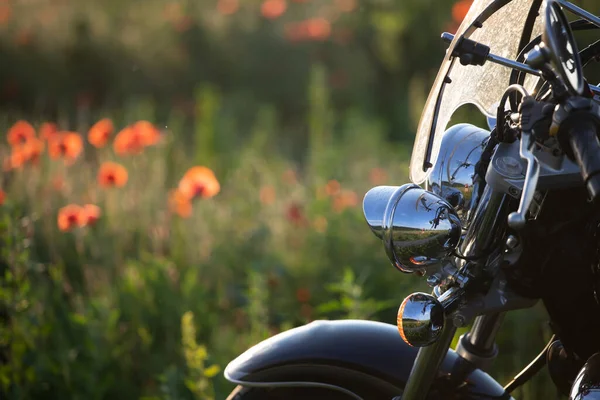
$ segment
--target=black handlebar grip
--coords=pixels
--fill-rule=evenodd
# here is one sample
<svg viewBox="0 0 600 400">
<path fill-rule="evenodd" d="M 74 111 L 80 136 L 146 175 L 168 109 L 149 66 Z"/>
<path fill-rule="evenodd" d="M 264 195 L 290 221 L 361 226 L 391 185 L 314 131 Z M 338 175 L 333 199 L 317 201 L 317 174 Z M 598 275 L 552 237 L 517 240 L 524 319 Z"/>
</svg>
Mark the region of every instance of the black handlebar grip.
<svg viewBox="0 0 600 400">
<path fill-rule="evenodd" d="M 570 127 L 569 132 L 569 139 L 575 159 L 581 169 L 581 173 L 589 193 L 594 201 L 600 193 L 600 143 L 598 136 L 596 124 L 592 121 L 584 118 L 578 121 L 574 121 Z"/>
</svg>

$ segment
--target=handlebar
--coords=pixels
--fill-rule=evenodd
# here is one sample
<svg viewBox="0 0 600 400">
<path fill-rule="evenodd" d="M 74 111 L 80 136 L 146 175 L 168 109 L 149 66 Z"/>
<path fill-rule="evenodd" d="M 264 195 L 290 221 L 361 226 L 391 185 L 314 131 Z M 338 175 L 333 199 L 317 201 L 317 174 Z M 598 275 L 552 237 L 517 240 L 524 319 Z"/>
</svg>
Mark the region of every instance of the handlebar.
<svg viewBox="0 0 600 400">
<path fill-rule="evenodd" d="M 574 122 L 569 128 L 569 141 L 572 148 L 575 159 L 581 170 L 581 173 L 589 193 L 594 201 L 600 193 L 600 142 L 598 139 L 598 134 L 596 124 L 590 120 L 585 118 Z"/>
</svg>

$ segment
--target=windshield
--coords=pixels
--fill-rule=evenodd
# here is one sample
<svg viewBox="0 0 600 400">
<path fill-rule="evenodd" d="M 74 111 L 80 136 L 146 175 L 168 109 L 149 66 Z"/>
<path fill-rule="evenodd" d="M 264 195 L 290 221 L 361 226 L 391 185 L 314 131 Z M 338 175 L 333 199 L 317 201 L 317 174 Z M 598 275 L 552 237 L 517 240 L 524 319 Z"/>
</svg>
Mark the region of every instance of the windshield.
<svg viewBox="0 0 600 400">
<path fill-rule="evenodd" d="M 475 105 L 486 115 L 495 114 L 495 106 L 509 84 L 512 69 L 488 62 L 483 66 L 463 66 L 455 58 L 446 57 L 440 69 L 423 111 L 416 135 L 410 166 L 410 175 L 413 182 L 419 184 L 425 180 L 436 160 L 443 133 L 447 126 L 454 111 L 462 105 L 470 103 Z M 448 55 L 454 46 L 458 37 L 463 35 L 490 47 L 491 53 L 515 60 L 522 45 L 528 44 L 530 38 L 541 34 L 541 21 L 536 12 L 532 12 L 532 7 L 538 10 L 542 0 L 475 0 L 450 46 Z"/>
</svg>

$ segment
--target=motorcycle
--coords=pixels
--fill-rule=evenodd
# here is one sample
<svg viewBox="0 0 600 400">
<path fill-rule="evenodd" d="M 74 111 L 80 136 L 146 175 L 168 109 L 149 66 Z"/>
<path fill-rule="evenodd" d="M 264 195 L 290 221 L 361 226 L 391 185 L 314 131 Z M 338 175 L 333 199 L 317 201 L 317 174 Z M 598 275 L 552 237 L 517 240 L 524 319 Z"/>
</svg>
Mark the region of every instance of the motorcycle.
<svg viewBox="0 0 600 400">
<path fill-rule="evenodd" d="M 475 0 L 456 34 L 444 33 L 441 38 L 450 44 L 421 116 L 410 164 L 411 183 L 396 187 L 379 185 L 364 196 L 363 211 L 369 228 L 383 243 L 387 256 L 398 271 L 425 277 L 433 292 L 410 294 L 399 307 L 396 325 L 356 320 L 318 321 L 278 334 L 249 349 L 226 367 L 224 373 L 227 380 L 239 385 L 228 398 L 238 400 L 294 398 L 419 400 L 424 399 L 512 399 L 511 393 L 545 366 L 559 392 L 575 400 L 600 400 L 600 88 L 586 82 L 582 66 L 600 58 L 600 40 L 579 51 L 573 32 L 600 28 L 600 18 L 565 0 Z M 494 341 L 507 312 L 531 307 L 541 299 L 548 313 L 554 335 L 539 355 L 504 387 L 485 372 L 499 352 Z M 450 125 L 453 113 L 462 105 L 474 104 L 488 120 L 487 128 L 465 123 Z M 455 349 L 449 348 L 458 328 L 472 326 L 461 336 Z M 566 11 L 581 19 L 568 22 Z"/>
</svg>

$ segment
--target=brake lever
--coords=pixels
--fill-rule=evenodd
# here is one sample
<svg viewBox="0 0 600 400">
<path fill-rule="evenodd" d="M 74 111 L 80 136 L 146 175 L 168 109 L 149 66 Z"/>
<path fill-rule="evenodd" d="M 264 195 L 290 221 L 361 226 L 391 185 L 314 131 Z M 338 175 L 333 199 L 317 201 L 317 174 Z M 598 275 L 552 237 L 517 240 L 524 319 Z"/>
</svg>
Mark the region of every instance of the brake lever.
<svg viewBox="0 0 600 400">
<path fill-rule="evenodd" d="M 534 137 L 531 132 L 522 131 L 521 135 L 520 150 L 520 157 L 526 160 L 527 164 L 526 174 L 519 204 L 518 210 L 509 214 L 508 219 L 508 224 L 512 229 L 520 230 L 525 226 L 526 220 L 526 215 L 533 200 L 537 186 L 540 173 L 540 167 L 539 162 L 533 153 L 532 149 L 535 143 Z"/>
</svg>

